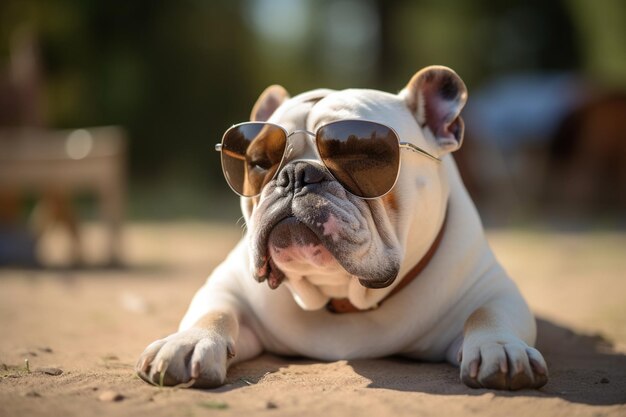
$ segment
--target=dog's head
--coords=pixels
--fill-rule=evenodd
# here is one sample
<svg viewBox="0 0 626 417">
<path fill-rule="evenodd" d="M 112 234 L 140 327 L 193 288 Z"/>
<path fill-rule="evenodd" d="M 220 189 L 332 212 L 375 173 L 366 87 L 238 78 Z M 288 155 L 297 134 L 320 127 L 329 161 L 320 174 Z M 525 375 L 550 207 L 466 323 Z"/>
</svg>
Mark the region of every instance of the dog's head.
<svg viewBox="0 0 626 417">
<path fill-rule="evenodd" d="M 429 67 L 417 72 L 398 95 L 372 90 L 352 89 L 340 91 L 315 90 L 290 98 L 284 88 L 276 85 L 268 87 L 260 96 L 251 113 L 251 121 L 269 121 L 292 133 L 285 155 L 269 146 L 250 146 L 247 153 L 263 152 L 264 159 L 284 159 L 279 172 L 247 177 L 249 181 L 263 183 L 261 195 L 252 198 L 242 197 L 242 208 L 248 227 L 253 274 L 258 281 L 267 280 L 270 287 L 276 288 L 285 277 L 325 276 L 330 280 L 343 276 L 355 276 L 367 289 L 388 287 L 397 277 L 407 253 L 407 244 L 423 245 L 425 252 L 436 236 L 446 210 L 448 187 L 443 164 L 413 152 L 401 152 L 400 174 L 392 190 L 380 198 L 366 200 L 350 194 L 328 171 L 317 157 L 311 137 L 302 131 L 316 132 L 319 126 L 342 119 L 364 119 L 385 124 L 396 131 L 401 141 L 410 142 L 438 157 L 460 148 L 463 135 L 463 122 L 459 115 L 467 96 L 465 85 L 455 72 L 445 67 Z M 417 236 L 408 237 L 408 230 L 418 231 Z"/>
</svg>

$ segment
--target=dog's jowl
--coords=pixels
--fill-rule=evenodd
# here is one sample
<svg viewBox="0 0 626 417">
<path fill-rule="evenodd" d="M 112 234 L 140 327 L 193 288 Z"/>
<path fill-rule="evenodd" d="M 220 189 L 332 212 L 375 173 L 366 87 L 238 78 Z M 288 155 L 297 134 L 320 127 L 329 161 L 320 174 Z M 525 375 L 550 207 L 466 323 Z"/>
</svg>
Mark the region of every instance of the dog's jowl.
<svg viewBox="0 0 626 417">
<path fill-rule="evenodd" d="M 478 214 L 463 185 L 451 154 L 462 145 L 464 125 L 460 114 L 468 96 L 464 83 L 454 71 L 440 66 L 419 70 L 398 95 L 372 90 L 315 90 L 292 97 L 278 85 L 267 87 L 252 109 L 251 120 L 229 128 L 218 146 L 227 183 L 241 198 L 241 204 L 248 232 L 195 295 L 178 331 L 149 345 L 138 360 L 137 370 L 142 379 L 156 384 L 214 387 L 224 383 L 229 365 L 252 358 L 264 351 L 329 360 L 382 357 L 397 354 L 418 360 L 447 361 L 460 367 L 460 380 L 468 386 L 501 389 L 537 388 L 547 383 L 547 368 L 541 353 L 535 349 L 535 320 L 516 286 L 496 260 L 487 243 Z"/>
</svg>

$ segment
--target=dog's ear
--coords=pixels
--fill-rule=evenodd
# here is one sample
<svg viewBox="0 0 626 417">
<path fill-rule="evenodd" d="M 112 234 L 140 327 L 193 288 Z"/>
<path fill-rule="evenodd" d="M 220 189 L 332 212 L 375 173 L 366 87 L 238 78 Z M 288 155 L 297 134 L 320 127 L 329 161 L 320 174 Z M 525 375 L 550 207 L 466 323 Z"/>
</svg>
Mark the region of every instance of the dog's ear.
<svg viewBox="0 0 626 417">
<path fill-rule="evenodd" d="M 286 100 L 290 97 L 288 93 L 281 85 L 271 85 L 265 89 L 256 102 L 252 110 L 250 117 L 250 121 L 267 121 L 278 107 Z"/>
<path fill-rule="evenodd" d="M 443 66 L 430 66 L 421 70 L 414 75 L 400 94 L 404 99 L 408 107 L 415 116 L 420 126 L 429 128 L 438 144 L 442 153 L 451 152 L 459 149 L 462 143 L 464 131 L 464 123 L 459 114 L 467 101 L 467 89 L 460 77 L 452 70 Z"/>
</svg>

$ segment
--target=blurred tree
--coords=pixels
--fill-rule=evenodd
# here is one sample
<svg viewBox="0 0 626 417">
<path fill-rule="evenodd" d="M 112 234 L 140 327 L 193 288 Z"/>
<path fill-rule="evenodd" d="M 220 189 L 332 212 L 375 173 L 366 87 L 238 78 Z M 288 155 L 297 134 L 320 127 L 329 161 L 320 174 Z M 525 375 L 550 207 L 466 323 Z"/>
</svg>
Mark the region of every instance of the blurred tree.
<svg viewBox="0 0 626 417">
<path fill-rule="evenodd" d="M 626 37 L 626 3 L 621 0 L 603 0 L 592 2 L 581 0 L 568 0 L 566 3 L 577 25 L 579 43 L 584 56 L 584 70 L 595 79 L 600 81 L 605 86 L 626 89 L 626 49 L 623 44 Z"/>
</svg>

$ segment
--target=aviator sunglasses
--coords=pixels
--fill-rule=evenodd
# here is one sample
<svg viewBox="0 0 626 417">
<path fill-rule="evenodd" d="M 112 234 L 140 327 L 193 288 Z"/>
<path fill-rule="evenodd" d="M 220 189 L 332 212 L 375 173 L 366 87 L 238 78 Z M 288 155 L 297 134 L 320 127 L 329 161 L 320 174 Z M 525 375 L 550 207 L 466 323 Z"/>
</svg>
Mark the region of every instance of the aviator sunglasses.
<svg viewBox="0 0 626 417">
<path fill-rule="evenodd" d="M 281 126 L 266 122 L 245 122 L 233 126 L 224 133 L 221 143 L 215 145 L 216 151 L 220 151 L 223 172 L 227 182 L 234 192 L 241 196 L 252 197 L 259 195 L 263 187 L 275 177 L 285 162 L 289 141 L 294 134 L 302 133 L 314 138 L 315 150 L 319 159 L 333 178 L 339 182 L 349 193 L 364 199 L 372 199 L 382 197 L 392 189 L 398 178 L 400 167 L 400 149 L 407 149 L 425 156 L 436 162 L 441 162 L 439 158 L 419 147 L 407 142 L 401 142 L 398 135 L 393 128 L 380 123 L 366 120 L 339 120 L 320 126 L 315 133 L 305 130 L 296 130 L 289 133 Z"/>
</svg>

